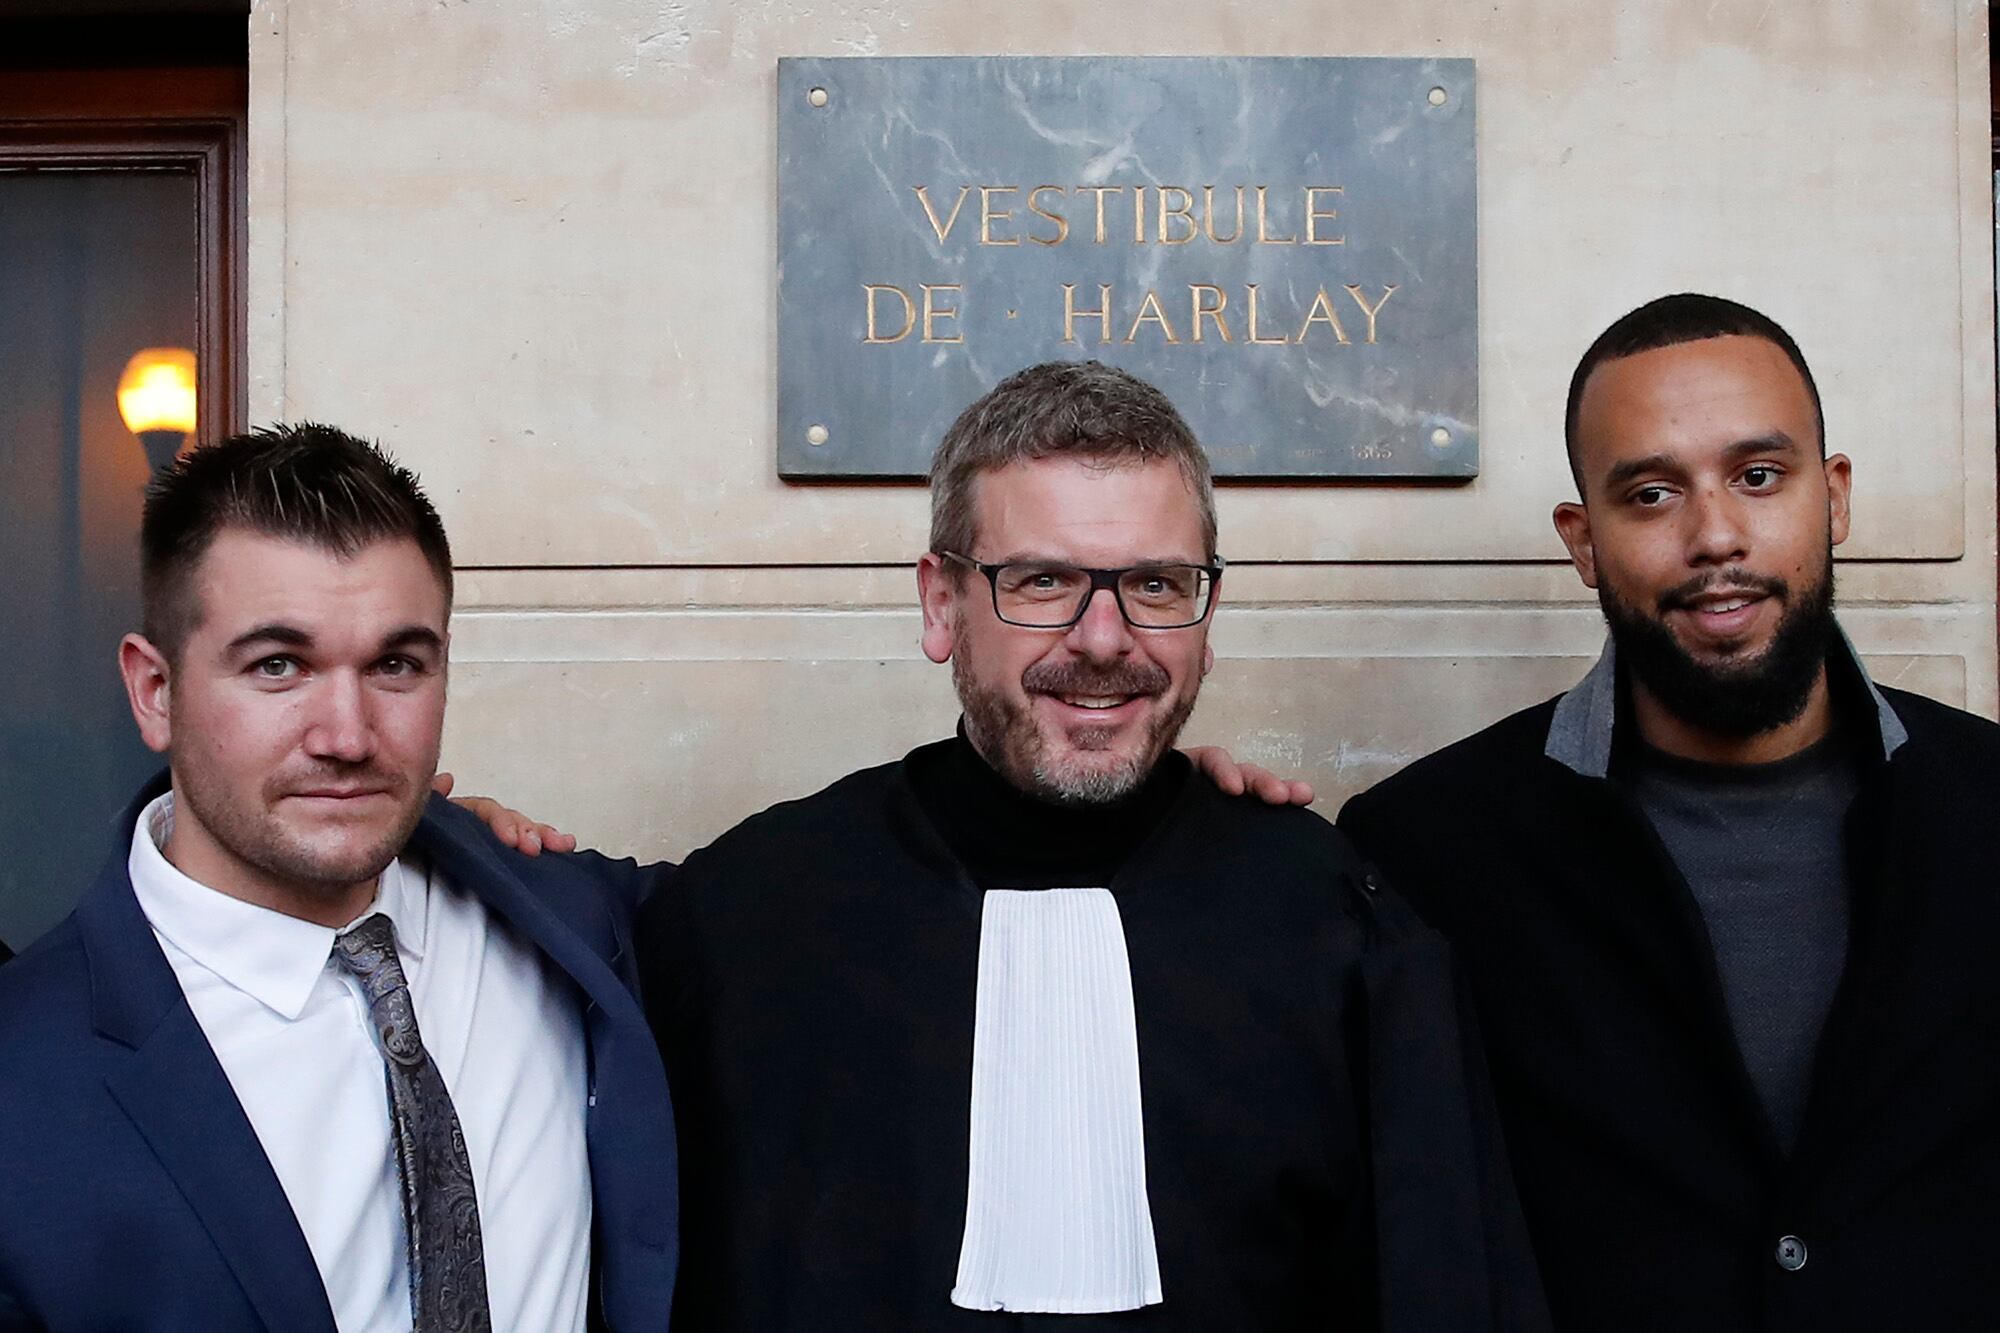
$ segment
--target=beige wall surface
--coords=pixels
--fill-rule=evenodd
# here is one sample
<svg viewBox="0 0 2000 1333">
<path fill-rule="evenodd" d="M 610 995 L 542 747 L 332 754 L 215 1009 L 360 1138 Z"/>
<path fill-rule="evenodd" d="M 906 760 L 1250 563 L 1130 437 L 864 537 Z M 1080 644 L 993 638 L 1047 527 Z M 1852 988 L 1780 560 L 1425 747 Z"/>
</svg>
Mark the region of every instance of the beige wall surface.
<svg viewBox="0 0 2000 1333">
<path fill-rule="evenodd" d="M 321 418 L 381 437 L 426 477 L 463 565 L 447 758 L 469 785 L 566 822 L 597 845 L 649 855 L 683 853 L 749 812 L 946 732 L 954 715 L 947 674 L 919 656 L 910 562 L 923 545 L 927 500 L 918 487 L 783 484 L 774 465 L 775 68 L 780 55 L 1103 54 L 1453 55 L 1478 60 L 1482 475 L 1466 486 L 1229 486 L 1221 496 L 1222 548 L 1233 560 L 1211 677 L 1190 733 L 1317 779 L 1324 809 L 1415 756 L 1568 685 L 1595 654 L 1602 622 L 1561 558 L 1547 515 L 1569 489 L 1560 449 L 1562 397 L 1573 361 L 1602 325 L 1654 294 L 1693 287 L 1749 300 L 1795 332 L 1821 380 L 1831 445 L 1855 459 L 1856 523 L 1840 572 L 1845 623 L 1879 675 L 1991 715 L 1996 711 L 1992 220 L 1984 5 L 1972 0 L 1536 0 L 1186 4 L 1028 0 L 974 7 L 945 0 L 482 0 L 255 0 L 251 52 L 251 409 L 254 420 Z"/>
</svg>

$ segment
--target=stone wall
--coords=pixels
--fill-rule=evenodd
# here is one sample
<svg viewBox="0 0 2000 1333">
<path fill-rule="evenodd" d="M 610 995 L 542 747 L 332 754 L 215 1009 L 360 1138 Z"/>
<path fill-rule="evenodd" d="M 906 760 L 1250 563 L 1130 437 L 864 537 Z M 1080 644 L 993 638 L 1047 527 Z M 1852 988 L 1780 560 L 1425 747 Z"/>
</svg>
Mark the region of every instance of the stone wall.
<svg viewBox="0 0 2000 1333">
<path fill-rule="evenodd" d="M 947 674 L 919 656 L 911 563 L 924 544 L 926 496 L 909 486 L 787 486 L 774 467 L 774 89 L 781 54 L 1449 54 L 1478 60 L 1482 475 L 1466 486 L 1228 486 L 1220 499 L 1228 599 L 1213 634 L 1220 659 L 1189 733 L 1318 781 L 1324 810 L 1412 757 L 1568 685 L 1596 653 L 1602 622 L 1562 557 L 1548 514 L 1571 491 L 1561 452 L 1562 398 L 1573 362 L 1598 329 L 1645 298 L 1688 287 L 1734 296 L 1770 312 L 1797 335 L 1821 380 L 1831 446 L 1854 458 L 1856 524 L 1839 573 L 1846 625 L 1881 677 L 1993 715 L 1996 705 L 1993 252 L 1984 5 L 1968 0 L 1606 0 L 1437 0 L 1190 4 L 821 0 L 257 0 L 251 27 L 251 418 L 324 419 L 381 437 L 425 476 L 462 563 L 447 760 L 468 788 L 491 791 L 618 851 L 679 855 L 751 811 L 947 732 L 955 715 Z"/>
</svg>

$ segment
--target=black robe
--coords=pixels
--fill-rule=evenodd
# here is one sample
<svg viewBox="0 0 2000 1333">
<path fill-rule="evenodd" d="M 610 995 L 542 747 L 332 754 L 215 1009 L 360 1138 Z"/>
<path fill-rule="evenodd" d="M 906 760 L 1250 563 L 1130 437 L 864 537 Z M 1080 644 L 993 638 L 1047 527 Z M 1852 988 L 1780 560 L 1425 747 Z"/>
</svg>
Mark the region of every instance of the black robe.
<svg viewBox="0 0 2000 1333">
<path fill-rule="evenodd" d="M 642 917 L 640 947 L 649 1005 L 674 1094 L 682 1157 L 683 1250 L 675 1329 L 923 1330 L 1384 1328 L 1422 1333 L 1539 1327 L 1539 1297 L 1472 1035 L 1443 946 L 1364 869 L 1337 832 L 1315 814 L 1222 795 L 1175 755 L 1132 802 L 1107 812 L 1060 811 L 1006 788 L 961 740 L 938 744 L 752 818 L 691 859 Z M 967 1311 L 950 1304 L 965 1220 L 975 995 L 983 887 L 1109 886 L 1124 924 L 1136 1008 L 1147 1176 L 1165 1303 L 1117 1314 L 1043 1315 Z"/>
</svg>

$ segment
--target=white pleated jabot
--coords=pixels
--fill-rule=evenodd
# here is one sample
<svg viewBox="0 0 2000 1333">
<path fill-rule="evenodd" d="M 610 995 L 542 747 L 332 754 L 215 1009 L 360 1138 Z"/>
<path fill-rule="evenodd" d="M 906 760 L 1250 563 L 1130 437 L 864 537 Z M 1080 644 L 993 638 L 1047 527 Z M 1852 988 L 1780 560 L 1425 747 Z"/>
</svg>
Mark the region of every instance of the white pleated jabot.
<svg viewBox="0 0 2000 1333">
<path fill-rule="evenodd" d="M 1117 903 L 1107 888 L 985 892 L 977 980 L 966 1223 L 952 1303 L 974 1310 L 1050 1313 L 1099 1313 L 1140 1308 L 1163 1300 L 1146 1180 L 1137 1039 L 1129 959 Z"/>
</svg>

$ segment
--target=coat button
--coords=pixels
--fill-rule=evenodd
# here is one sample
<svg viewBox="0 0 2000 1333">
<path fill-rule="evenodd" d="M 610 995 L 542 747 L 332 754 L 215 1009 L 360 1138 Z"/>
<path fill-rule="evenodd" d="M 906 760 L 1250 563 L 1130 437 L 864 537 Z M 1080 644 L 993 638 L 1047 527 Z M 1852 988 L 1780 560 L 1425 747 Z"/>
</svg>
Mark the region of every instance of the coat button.
<svg viewBox="0 0 2000 1333">
<path fill-rule="evenodd" d="M 1774 1257 L 1780 1268 L 1788 1272 L 1797 1272 L 1807 1264 L 1808 1252 L 1805 1243 L 1797 1236 L 1787 1235 L 1780 1238 L 1777 1244 Z"/>
</svg>

